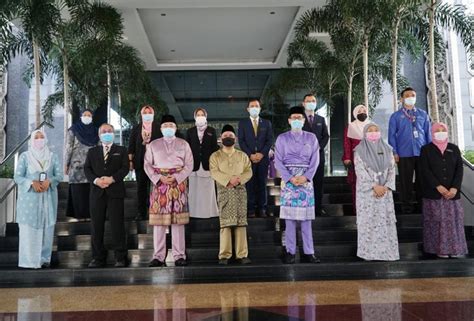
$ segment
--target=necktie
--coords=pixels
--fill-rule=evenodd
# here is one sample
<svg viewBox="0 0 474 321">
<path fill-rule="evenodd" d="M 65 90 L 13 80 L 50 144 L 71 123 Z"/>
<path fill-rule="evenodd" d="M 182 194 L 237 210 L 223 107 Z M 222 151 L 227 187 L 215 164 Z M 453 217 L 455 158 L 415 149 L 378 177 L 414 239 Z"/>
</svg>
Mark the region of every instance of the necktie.
<svg viewBox="0 0 474 321">
<path fill-rule="evenodd" d="M 104 162 L 106 162 L 109 156 L 110 146 L 105 146 L 104 158 Z"/>
<path fill-rule="evenodd" d="M 309 122 L 312 127 L 313 123 L 314 117 L 313 115 L 309 115 L 308 119 L 309 117 Z"/>
<path fill-rule="evenodd" d="M 252 119 L 254 133 L 256 137 L 257 136 L 257 132 L 258 128 L 257 120 L 256 119 Z"/>
</svg>

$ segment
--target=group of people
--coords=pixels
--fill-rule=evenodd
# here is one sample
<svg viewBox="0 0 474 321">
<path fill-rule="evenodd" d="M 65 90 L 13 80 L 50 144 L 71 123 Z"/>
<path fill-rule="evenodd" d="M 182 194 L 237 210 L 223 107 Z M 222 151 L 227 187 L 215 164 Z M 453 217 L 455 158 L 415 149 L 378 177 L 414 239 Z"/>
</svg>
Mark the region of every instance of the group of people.
<svg viewBox="0 0 474 321">
<path fill-rule="evenodd" d="M 70 128 L 66 149 L 65 172 L 69 177 L 68 215 L 80 220 L 91 219 L 92 258 L 89 267 L 96 268 L 105 266 L 107 253 L 104 243 L 105 219 L 109 218 L 112 237 L 111 249 L 115 251 L 115 267 L 126 267 L 128 262 L 124 216 L 125 178 L 131 170 L 135 171 L 137 183 L 137 220 L 148 219 L 153 229 L 154 252 L 149 267 L 166 266 L 166 232 L 170 229 L 174 266 L 187 266 L 185 235 L 185 227 L 191 217 L 202 219 L 219 216 L 220 226 L 219 264 L 226 265 L 233 256 L 239 264 L 250 264 L 247 240 L 248 217 L 267 217 L 267 181 L 270 151 L 274 140 L 271 122 L 260 117 L 261 104 L 256 98 L 247 104 L 249 117 L 239 122 L 238 131 L 228 124 L 223 126 L 220 136 L 207 122 L 207 112 L 203 107 L 194 111 L 195 124 L 182 136 L 173 115 L 165 115 L 157 122 L 152 106 L 145 106 L 140 110 L 141 121 L 131 132 L 128 149 L 114 143 L 114 127 L 104 123 L 98 130 L 92 123 L 92 111 L 84 110 L 80 120 Z M 394 201 L 396 163 L 400 174 L 400 195 L 404 212 L 412 212 L 413 172 L 423 181 L 423 203 L 425 251 L 443 257 L 466 255 L 467 249 L 463 227 L 463 213 L 459 198 L 459 192 L 462 180 L 462 161 L 459 149 L 448 141 L 447 127 L 442 124 L 431 124 L 427 113 L 415 107 L 416 92 L 408 87 L 402 93 L 402 107 L 390 118 L 389 143 L 383 141 L 379 126 L 369 120 L 367 107 L 358 105 L 354 110 L 354 120 L 345 131 L 343 163 L 348 167 L 348 181 L 352 188 L 358 233 L 358 256 L 367 260 L 398 260 L 399 256 Z M 325 118 L 315 114 L 317 103 L 314 93 L 303 97 L 302 105 L 290 108 L 288 119 L 290 129 L 277 137 L 274 147 L 274 164 L 281 177 L 280 218 L 285 221 L 285 263 L 295 264 L 297 248 L 297 225 L 301 229 L 303 253 L 300 262 L 316 263 L 320 261 L 314 252 L 312 222 L 316 216 L 325 214 L 322 207 L 324 168 L 324 149 L 329 139 Z M 17 217 L 20 230 L 19 267 L 42 268 L 50 266 L 57 207 L 57 185 L 64 178 L 57 156 L 49 150 L 44 132 L 34 131 L 31 137 L 29 149 L 21 155 L 14 177 L 19 187 Z"/>
</svg>

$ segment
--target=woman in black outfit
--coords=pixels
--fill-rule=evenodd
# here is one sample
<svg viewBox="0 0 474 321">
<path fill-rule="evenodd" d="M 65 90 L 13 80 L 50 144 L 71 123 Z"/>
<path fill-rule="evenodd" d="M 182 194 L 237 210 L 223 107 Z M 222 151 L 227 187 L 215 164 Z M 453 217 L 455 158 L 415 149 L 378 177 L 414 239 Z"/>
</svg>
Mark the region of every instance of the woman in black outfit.
<svg viewBox="0 0 474 321">
<path fill-rule="evenodd" d="M 218 212 L 215 189 L 215 184 L 213 180 L 210 176 L 209 167 L 209 159 L 212 153 L 219 149 L 217 141 L 217 137 L 215 129 L 207 125 L 207 113 L 205 109 L 201 108 L 197 108 L 194 113 L 195 122 L 195 126 L 187 130 L 186 139 L 190 146 L 193 154 L 194 164 L 193 172 L 189 177 L 189 188 L 188 197 L 190 217 L 197 218 L 208 218 L 218 216 Z"/>
<path fill-rule="evenodd" d="M 154 110 L 151 106 L 147 105 L 141 109 L 141 122 L 132 129 L 129 142 L 128 150 L 130 165 L 130 170 L 135 170 L 137 185 L 137 197 L 138 213 L 134 220 L 143 220 L 147 219 L 148 207 L 149 188 L 150 182 L 148 177 L 144 170 L 144 157 L 147 144 L 156 139 L 162 137 L 159 121 L 154 121 Z"/>
</svg>

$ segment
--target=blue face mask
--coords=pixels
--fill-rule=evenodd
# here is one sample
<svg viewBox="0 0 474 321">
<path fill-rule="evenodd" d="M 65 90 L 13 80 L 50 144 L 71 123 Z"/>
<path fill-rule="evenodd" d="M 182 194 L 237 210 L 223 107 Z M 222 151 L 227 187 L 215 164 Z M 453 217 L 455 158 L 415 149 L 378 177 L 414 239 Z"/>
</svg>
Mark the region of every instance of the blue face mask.
<svg viewBox="0 0 474 321">
<path fill-rule="evenodd" d="M 108 144 L 113 143 L 114 139 L 114 134 L 112 133 L 102 133 L 100 136 L 102 143 Z"/>
<path fill-rule="evenodd" d="M 260 108 L 256 107 L 250 107 L 249 109 L 249 113 L 252 118 L 256 118 L 258 117 L 260 112 Z"/>
<path fill-rule="evenodd" d="M 174 128 L 164 127 L 166 128 L 162 128 L 161 131 L 164 137 L 166 137 L 170 138 L 175 136 L 176 129 Z"/>
<path fill-rule="evenodd" d="M 302 129 L 304 125 L 304 121 L 302 120 L 295 119 L 290 121 L 290 125 L 293 130 L 300 130 Z"/>
<path fill-rule="evenodd" d="M 152 122 L 154 119 L 154 114 L 143 114 L 142 117 L 143 122 Z"/>
<path fill-rule="evenodd" d="M 305 107 L 307 110 L 314 111 L 316 109 L 317 105 L 317 103 L 315 102 L 307 102 L 306 104 L 305 102 Z"/>
</svg>

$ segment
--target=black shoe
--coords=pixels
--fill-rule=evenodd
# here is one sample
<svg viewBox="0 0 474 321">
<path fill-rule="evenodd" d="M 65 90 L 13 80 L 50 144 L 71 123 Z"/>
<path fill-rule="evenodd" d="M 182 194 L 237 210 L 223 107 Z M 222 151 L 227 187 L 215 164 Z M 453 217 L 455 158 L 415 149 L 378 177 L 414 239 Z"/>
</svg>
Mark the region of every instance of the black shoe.
<svg viewBox="0 0 474 321">
<path fill-rule="evenodd" d="M 261 211 L 260 209 L 259 217 L 263 218 L 267 218 L 268 216 L 266 212 L 266 210 L 262 209 Z"/>
<path fill-rule="evenodd" d="M 119 268 L 127 267 L 128 265 L 128 261 L 126 260 L 117 260 L 114 266 L 114 267 Z"/>
<path fill-rule="evenodd" d="M 148 266 L 151 267 L 166 267 L 166 263 L 158 260 L 159 259 L 153 259 L 149 264 Z"/>
<path fill-rule="evenodd" d="M 229 261 L 228 259 L 219 259 L 218 264 L 221 265 L 228 265 Z"/>
<path fill-rule="evenodd" d="M 407 205 L 403 206 L 402 207 L 402 213 L 405 214 L 412 214 L 414 210 L 413 206 Z"/>
<path fill-rule="evenodd" d="M 50 263 L 43 263 L 41 266 L 42 269 L 50 269 L 51 267 Z"/>
<path fill-rule="evenodd" d="M 244 258 L 236 259 L 236 261 L 238 264 L 245 265 L 251 264 L 251 260 L 247 257 Z"/>
<path fill-rule="evenodd" d="M 248 214 L 248 218 L 255 218 L 256 216 L 255 212 L 249 212 Z"/>
<path fill-rule="evenodd" d="M 137 216 L 135 216 L 134 220 L 138 222 L 138 221 L 147 220 L 147 219 L 146 215 L 141 214 L 137 214 Z"/>
<path fill-rule="evenodd" d="M 287 252 L 286 253 L 284 257 L 284 263 L 287 264 L 295 264 L 295 255 L 291 254 Z"/>
<path fill-rule="evenodd" d="M 103 261 L 95 259 L 94 259 L 89 263 L 88 268 L 102 268 L 106 266 L 106 263 Z"/>
<path fill-rule="evenodd" d="M 187 261 L 185 259 L 181 258 L 175 261 L 175 266 L 187 266 Z"/>
<path fill-rule="evenodd" d="M 301 258 L 301 263 L 311 263 L 313 264 L 320 263 L 320 259 L 313 255 L 303 255 Z"/>
</svg>

